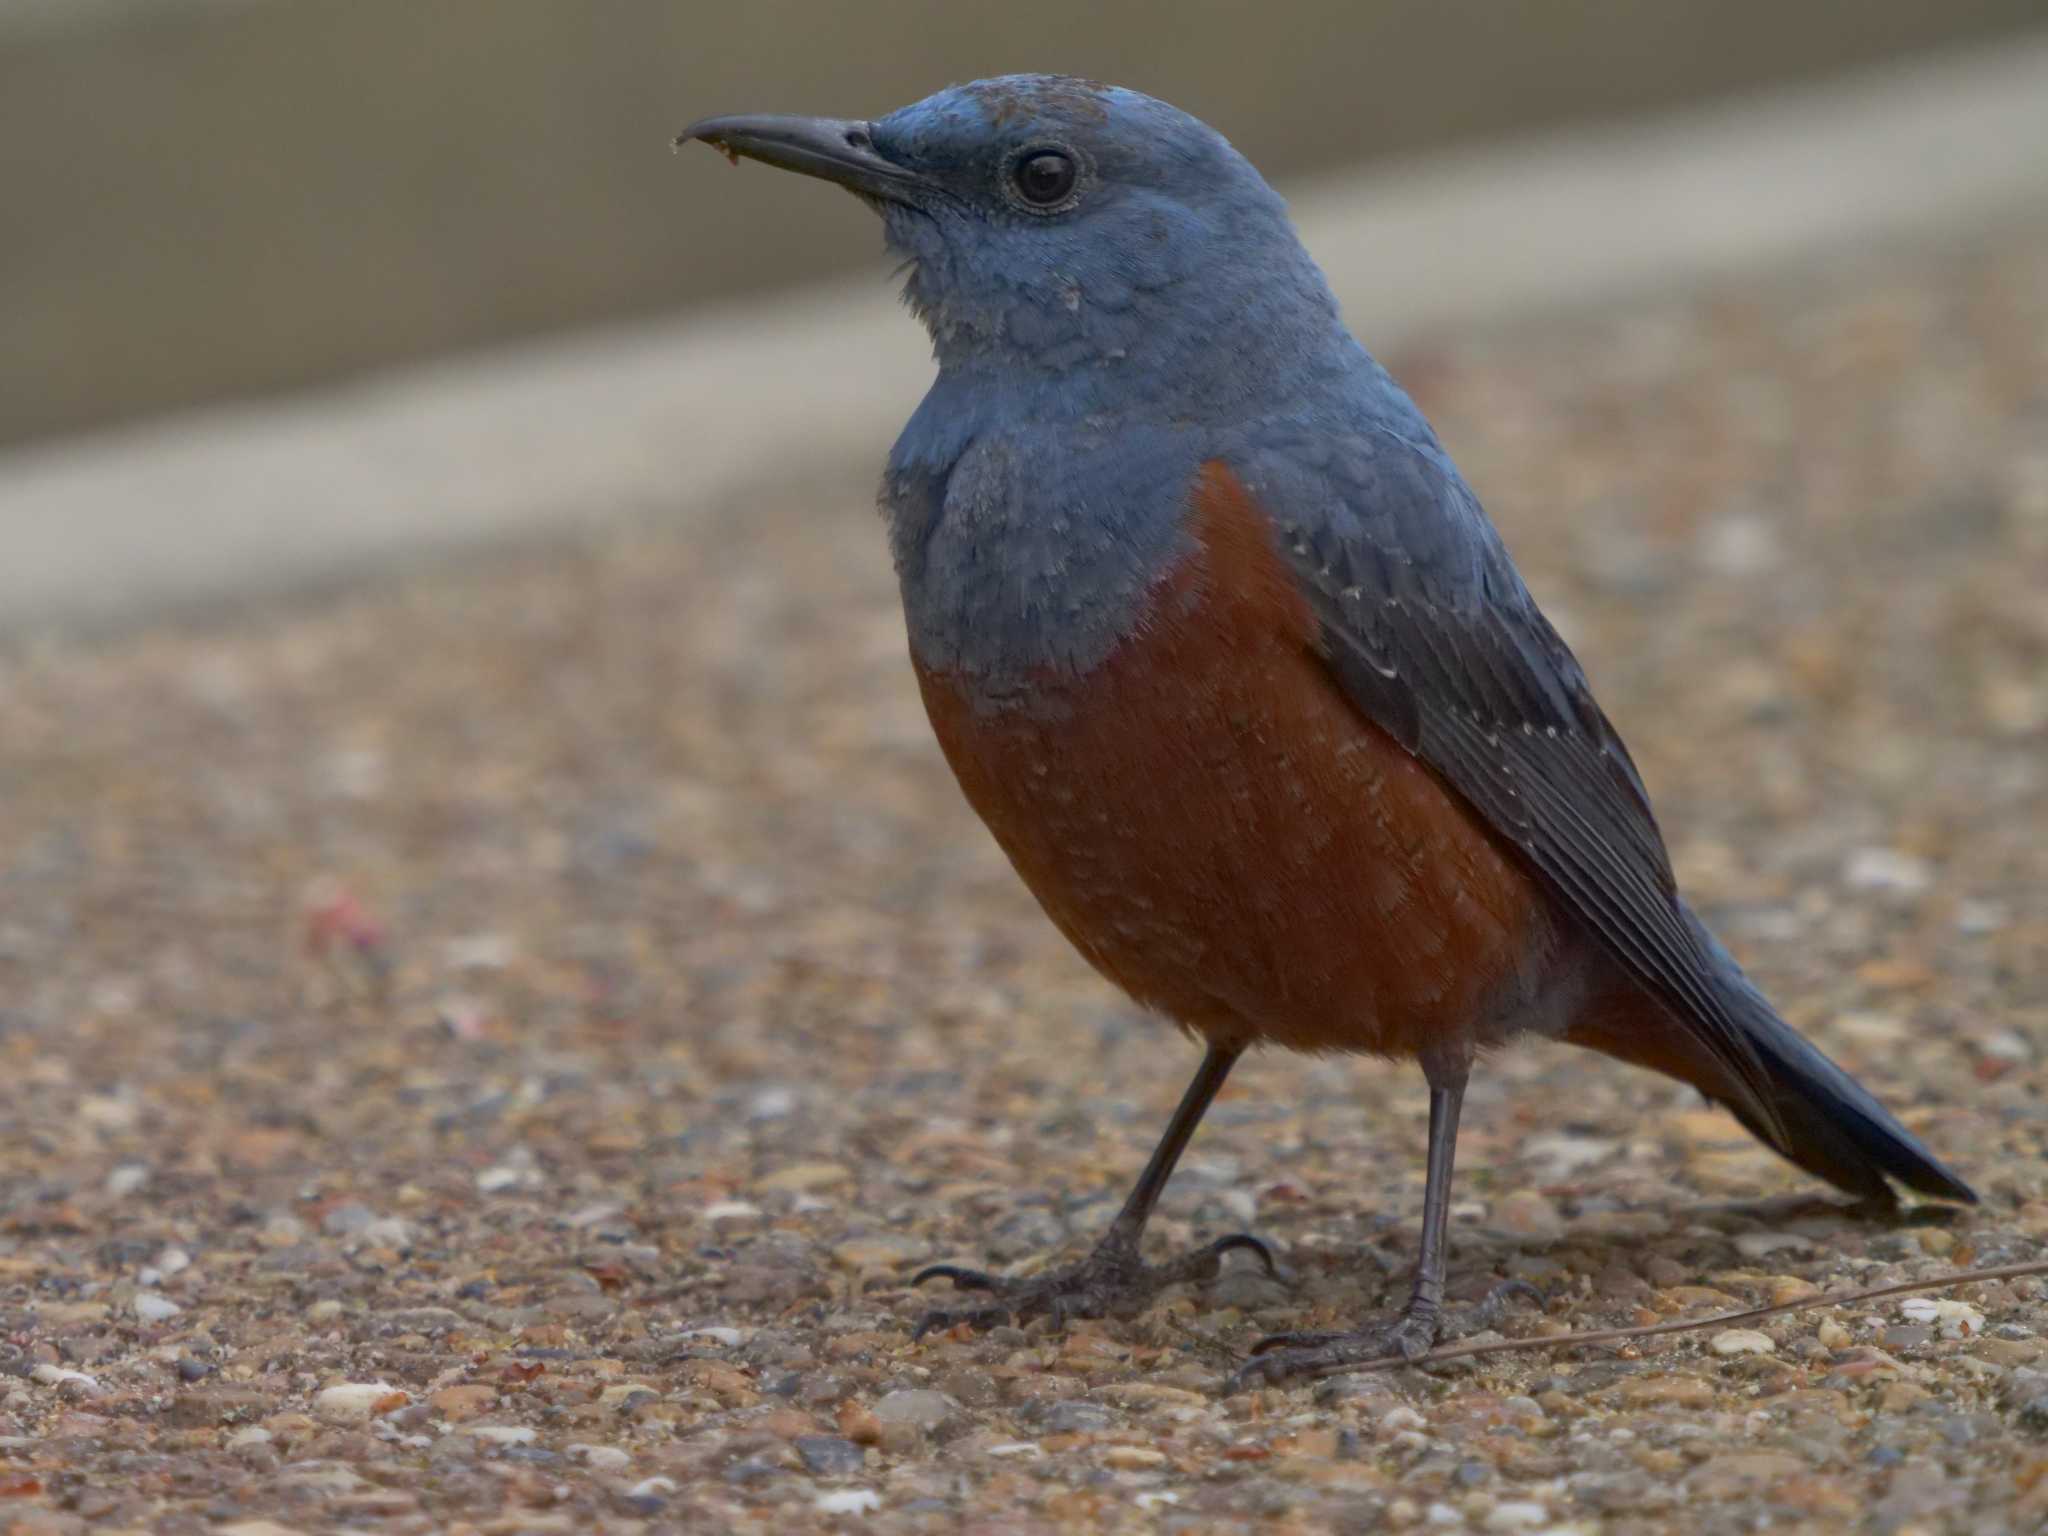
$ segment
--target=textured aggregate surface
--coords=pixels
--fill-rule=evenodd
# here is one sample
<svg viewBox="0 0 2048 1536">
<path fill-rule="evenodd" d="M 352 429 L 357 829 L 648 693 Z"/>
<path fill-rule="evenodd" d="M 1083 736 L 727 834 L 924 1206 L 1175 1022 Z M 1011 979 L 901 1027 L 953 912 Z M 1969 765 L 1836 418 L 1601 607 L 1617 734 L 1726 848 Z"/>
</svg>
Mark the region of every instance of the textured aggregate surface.
<svg viewBox="0 0 2048 1536">
<path fill-rule="evenodd" d="M 1082 1251 L 1111 1213 L 1196 1062 L 1195 1048 L 1125 1004 L 1064 949 L 958 799 L 920 718 L 865 467 L 796 464 L 760 499 L 227 618 L 0 653 L 0 1528 L 43 1531 L 1066 1530 L 2036 1531 L 2048 1518 L 2048 1289 L 2026 1280 L 1605 1348 L 1553 1350 L 1221 1398 L 1221 1379 L 1262 1331 L 1334 1324 L 1402 1297 L 1421 1193 L 1424 1096 L 1411 1068 L 1265 1054 L 1239 1069 L 1166 1198 L 1151 1252 L 1250 1226 L 1283 1251 L 1288 1285 L 1239 1266 L 1130 1320 L 909 1340 L 925 1304 L 904 1282 L 929 1259 L 1024 1268 Z M 1742 290 L 1452 338 L 1387 359 L 1435 416 L 1641 761 L 1689 891 L 1779 1003 L 1984 1191 L 1979 1211 L 1858 1222 L 1677 1086 L 1562 1047 L 1511 1050 L 1483 1067 L 1467 1105 L 1454 1219 L 1453 1293 L 1521 1276 L 1550 1296 L 1502 1325 L 1509 1334 L 1643 1322 L 2048 1252 L 2048 231 L 2036 226 L 1834 263 Z"/>
</svg>

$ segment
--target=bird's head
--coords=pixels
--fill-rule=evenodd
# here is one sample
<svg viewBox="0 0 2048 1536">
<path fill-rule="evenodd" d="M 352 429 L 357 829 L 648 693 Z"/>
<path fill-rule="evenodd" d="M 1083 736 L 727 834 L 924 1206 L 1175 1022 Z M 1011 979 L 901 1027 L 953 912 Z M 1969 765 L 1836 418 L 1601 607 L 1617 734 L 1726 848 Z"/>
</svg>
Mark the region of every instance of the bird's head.
<svg viewBox="0 0 2048 1536">
<path fill-rule="evenodd" d="M 695 123 L 679 137 L 844 185 L 881 214 L 889 246 L 911 264 L 905 297 L 930 330 L 942 368 L 1043 374 L 1128 365 L 1177 376 L 1227 354 L 1237 389 L 1256 379 L 1258 357 L 1302 356 L 1327 342 L 1337 322 L 1327 287 L 1293 233 L 1280 198 L 1219 133 L 1184 112 L 1134 91 L 1061 76 L 1021 75 L 953 87 L 871 122 L 775 116 L 720 116 Z"/>
</svg>

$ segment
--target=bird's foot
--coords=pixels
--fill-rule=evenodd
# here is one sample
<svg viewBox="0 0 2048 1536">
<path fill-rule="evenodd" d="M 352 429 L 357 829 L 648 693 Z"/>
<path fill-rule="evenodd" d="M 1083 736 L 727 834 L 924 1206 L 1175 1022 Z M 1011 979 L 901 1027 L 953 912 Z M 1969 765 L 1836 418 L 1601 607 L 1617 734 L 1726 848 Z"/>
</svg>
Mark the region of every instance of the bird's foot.
<svg viewBox="0 0 2048 1536">
<path fill-rule="evenodd" d="M 985 1305 L 927 1311 L 915 1328 L 913 1340 L 964 1324 L 976 1330 L 1048 1316 L 1056 1330 L 1072 1319 L 1135 1315 L 1165 1288 L 1180 1282 L 1212 1280 L 1220 1271 L 1222 1255 L 1239 1248 L 1254 1254 L 1270 1276 L 1278 1278 L 1279 1268 L 1266 1242 L 1243 1233 L 1229 1235 L 1162 1265 L 1143 1263 L 1133 1242 L 1112 1236 L 1104 1239 L 1083 1261 L 1043 1275 L 1020 1280 L 947 1264 L 929 1266 L 912 1278 L 913 1287 L 935 1278 L 950 1279 L 957 1291 L 984 1292 L 991 1298 Z"/>
<path fill-rule="evenodd" d="M 1518 1295 L 1543 1303 L 1542 1293 L 1524 1281 L 1510 1281 L 1498 1286 L 1476 1305 L 1447 1315 L 1434 1304 L 1414 1302 L 1397 1318 L 1345 1332 L 1300 1332 L 1267 1336 L 1252 1347 L 1251 1356 L 1226 1382 L 1225 1395 L 1295 1379 L 1317 1377 L 1361 1365 L 1418 1360 L 1441 1340 L 1493 1328 L 1507 1315 L 1510 1301 Z"/>
</svg>

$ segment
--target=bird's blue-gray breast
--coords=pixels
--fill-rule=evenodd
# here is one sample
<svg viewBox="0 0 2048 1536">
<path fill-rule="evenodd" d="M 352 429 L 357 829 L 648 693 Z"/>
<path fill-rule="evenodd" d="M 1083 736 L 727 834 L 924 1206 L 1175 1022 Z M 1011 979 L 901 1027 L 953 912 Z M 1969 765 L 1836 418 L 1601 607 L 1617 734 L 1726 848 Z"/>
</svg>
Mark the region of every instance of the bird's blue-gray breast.
<svg viewBox="0 0 2048 1536">
<path fill-rule="evenodd" d="M 1382 375 L 1345 332 L 1326 282 L 1293 233 L 1282 201 L 1218 133 L 1183 113 L 1133 92 L 1027 78 L 979 83 L 943 93 L 873 124 L 874 145 L 891 160 L 970 189 L 995 178 L 992 158 L 1037 141 L 1066 145 L 1087 165 L 1088 194 L 1069 215 L 1052 220 L 965 197 L 883 209 L 888 242 L 910 265 L 905 297 L 932 334 L 940 375 L 892 452 L 882 491 L 917 659 L 991 698 L 1014 697 L 1033 676 L 1085 673 L 1142 621 L 1148 592 L 1190 548 L 1186 503 L 1200 465 L 1272 415 L 1352 409 Z"/>
</svg>

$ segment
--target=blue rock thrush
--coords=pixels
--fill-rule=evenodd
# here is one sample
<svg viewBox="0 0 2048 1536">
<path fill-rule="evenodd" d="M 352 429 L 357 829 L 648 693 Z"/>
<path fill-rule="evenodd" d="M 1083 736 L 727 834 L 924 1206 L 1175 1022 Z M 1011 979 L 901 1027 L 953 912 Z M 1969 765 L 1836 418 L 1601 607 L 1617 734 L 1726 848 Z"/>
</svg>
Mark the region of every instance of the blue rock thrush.
<svg viewBox="0 0 2048 1536">
<path fill-rule="evenodd" d="M 889 456 L 882 494 L 917 681 L 940 744 L 967 797 L 1055 924 L 1102 974 L 1206 1043 L 1206 1057 L 1129 1199 L 1090 1258 L 1023 1282 L 946 1265 L 925 1272 L 991 1298 L 926 1326 L 1127 1310 L 1172 1281 L 1211 1276 L 1237 1237 L 1157 1267 L 1139 1259 L 1139 1236 L 1176 1159 L 1240 1053 L 1255 1043 L 1416 1059 L 1431 1091 L 1419 1272 L 1401 1315 L 1354 1331 L 1263 1340 L 1235 1386 L 1427 1351 L 1444 1332 L 1445 1233 L 1460 1102 L 1475 1056 L 1524 1032 L 1564 1039 L 1695 1085 L 1785 1159 L 1867 1202 L 1892 1203 L 1891 1179 L 1947 1200 L 1975 1197 L 1866 1091 L 1785 1024 L 1681 898 L 1642 780 L 1573 656 L 1531 598 L 1495 530 L 1416 406 L 1353 337 L 1274 191 L 1219 133 L 1157 99 L 1073 78 L 1017 75 L 952 88 L 872 122 L 744 115 L 701 120 L 679 137 L 838 183 L 873 207 L 908 271 L 905 299 L 932 335 L 938 376 Z"/>
</svg>

